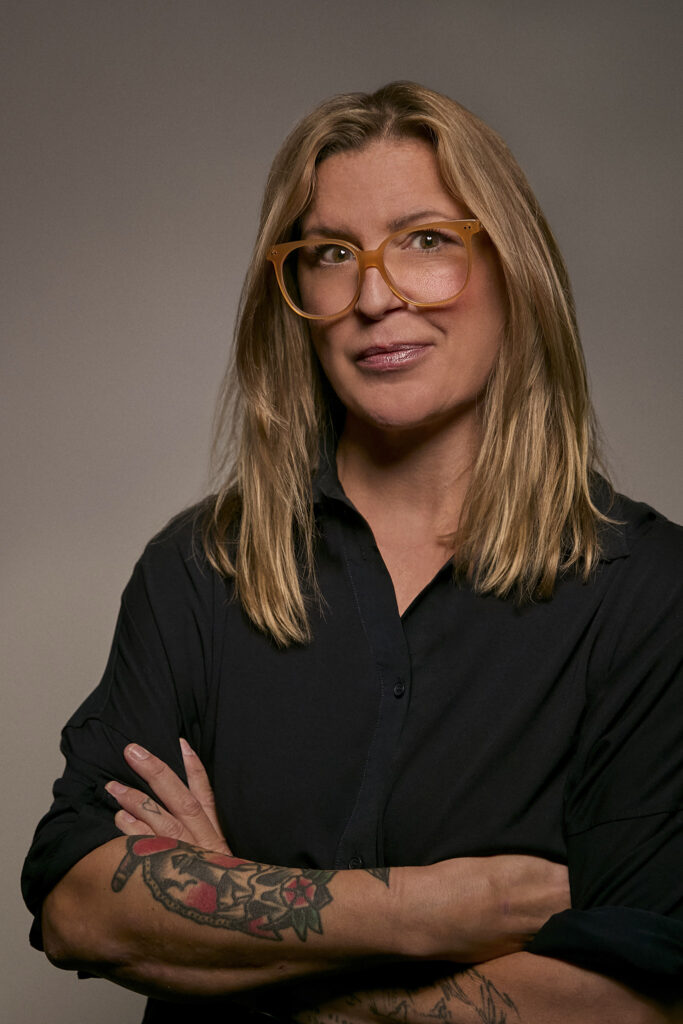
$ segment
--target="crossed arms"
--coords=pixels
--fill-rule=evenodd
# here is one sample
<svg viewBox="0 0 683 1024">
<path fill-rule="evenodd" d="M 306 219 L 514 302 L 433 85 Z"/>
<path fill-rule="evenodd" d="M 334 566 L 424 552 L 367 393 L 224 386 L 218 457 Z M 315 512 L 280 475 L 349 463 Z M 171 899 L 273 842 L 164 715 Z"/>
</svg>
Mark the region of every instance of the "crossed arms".
<svg viewBox="0 0 683 1024">
<path fill-rule="evenodd" d="M 525 944 L 551 914 L 569 905 L 565 869 L 539 859 L 524 857 L 461 858 L 426 867 L 334 872 L 270 866 L 231 855 L 218 824 L 211 789 L 199 759 L 185 744 L 183 754 L 189 789 L 157 757 L 136 757 L 135 748 L 126 748 L 126 759 L 159 798 L 158 802 L 137 790 L 110 784 L 108 788 L 122 806 L 115 820 L 124 835 L 100 847 L 77 863 L 46 899 L 42 918 L 47 955 L 61 967 L 82 968 L 159 998 L 235 996 L 286 1014 L 303 1024 L 446 1020 L 459 1024 L 574 1024 L 657 1024 L 682 1020 L 673 1008 L 657 1007 L 614 981 L 567 964 L 521 952 Z"/>
</svg>

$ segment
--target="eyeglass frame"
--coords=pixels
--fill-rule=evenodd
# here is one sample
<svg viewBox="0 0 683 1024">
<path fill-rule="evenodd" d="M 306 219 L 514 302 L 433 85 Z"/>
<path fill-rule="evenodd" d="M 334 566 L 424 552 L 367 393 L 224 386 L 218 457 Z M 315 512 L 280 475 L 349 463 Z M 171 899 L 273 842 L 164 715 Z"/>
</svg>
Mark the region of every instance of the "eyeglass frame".
<svg viewBox="0 0 683 1024">
<path fill-rule="evenodd" d="M 433 308 L 449 304 L 461 295 L 469 282 L 472 266 L 472 237 L 485 229 L 478 219 L 471 218 L 446 221 L 436 221 L 402 228 L 390 234 L 375 250 L 364 250 L 343 239 L 321 236 L 280 243 L 271 246 L 266 258 L 273 264 L 280 291 L 287 304 L 297 315 L 310 320 L 323 320 L 334 319 L 344 316 L 356 305 L 361 293 L 365 272 L 369 268 L 377 269 L 386 285 L 397 298 L 416 308 Z M 434 231 L 443 228 L 454 230 L 464 242 L 468 258 L 467 274 L 460 290 L 447 299 L 434 302 L 417 302 L 402 294 L 390 280 L 384 264 L 384 249 L 393 238 L 410 233 Z M 310 314 L 297 307 L 288 295 L 283 272 L 284 261 L 293 250 L 304 245 L 314 245 L 323 243 L 340 245 L 354 253 L 358 269 L 358 285 L 352 300 L 339 312 L 332 314 Z"/>
</svg>

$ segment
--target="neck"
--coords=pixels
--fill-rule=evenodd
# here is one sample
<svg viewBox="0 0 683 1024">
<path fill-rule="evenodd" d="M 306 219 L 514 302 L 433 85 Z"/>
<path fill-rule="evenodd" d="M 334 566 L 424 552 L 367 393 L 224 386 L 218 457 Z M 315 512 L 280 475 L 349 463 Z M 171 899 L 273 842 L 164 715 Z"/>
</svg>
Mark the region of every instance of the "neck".
<svg viewBox="0 0 683 1024">
<path fill-rule="evenodd" d="M 470 416 L 466 422 L 454 422 L 444 429 L 443 425 L 409 430 L 388 430 L 363 422 L 349 415 L 341 435 L 337 452 L 337 467 L 340 480 L 348 496 L 370 523 L 381 514 L 401 517 L 406 524 L 420 523 L 431 533 L 453 533 L 457 528 L 459 516 L 480 442 L 480 429 Z"/>
</svg>

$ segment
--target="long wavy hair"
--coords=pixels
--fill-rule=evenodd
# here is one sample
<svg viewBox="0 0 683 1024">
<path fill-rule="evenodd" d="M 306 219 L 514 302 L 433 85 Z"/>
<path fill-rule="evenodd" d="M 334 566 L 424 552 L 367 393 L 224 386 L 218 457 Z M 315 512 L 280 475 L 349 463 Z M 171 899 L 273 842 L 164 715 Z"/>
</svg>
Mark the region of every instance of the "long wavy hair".
<svg viewBox="0 0 683 1024">
<path fill-rule="evenodd" d="M 500 136 L 458 103 L 413 82 L 394 82 L 373 93 L 340 94 L 322 103 L 295 127 L 276 156 L 265 189 L 257 241 L 241 295 L 232 357 L 222 387 L 215 426 L 214 467 L 216 492 L 207 504 L 202 541 L 211 564 L 223 574 L 234 577 L 237 594 L 249 618 L 281 646 L 309 640 L 308 600 L 315 592 L 312 480 L 318 462 L 320 436 L 331 420 L 329 391 L 312 348 L 308 325 L 285 305 L 266 255 L 271 245 L 298 237 L 300 220 L 316 189 L 316 167 L 331 154 L 361 148 L 375 139 L 420 138 L 432 145 L 445 189 L 480 220 L 497 253 L 506 288 L 508 313 L 503 341 L 482 402 L 482 439 L 455 536 L 454 569 L 480 592 L 526 600 L 551 596 L 558 573 L 572 569 L 587 577 L 599 554 L 599 521 L 604 518 L 590 498 L 591 477 L 598 462 L 595 427 L 567 271 L 555 240 L 524 175 Z"/>
</svg>

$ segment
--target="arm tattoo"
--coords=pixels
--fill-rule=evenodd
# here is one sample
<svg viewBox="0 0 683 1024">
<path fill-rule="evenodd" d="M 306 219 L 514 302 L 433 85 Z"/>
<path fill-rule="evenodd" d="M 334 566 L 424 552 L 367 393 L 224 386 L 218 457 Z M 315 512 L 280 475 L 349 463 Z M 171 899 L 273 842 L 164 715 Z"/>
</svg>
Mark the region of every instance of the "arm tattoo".
<svg viewBox="0 0 683 1024">
<path fill-rule="evenodd" d="M 475 968 L 470 968 L 445 977 L 442 972 L 429 978 L 429 968 L 421 981 L 397 986 L 391 975 L 385 975 L 386 982 L 379 988 L 364 989 L 352 994 L 348 993 L 326 1005 L 312 1006 L 296 1014 L 294 1018 L 299 1024 L 352 1024 L 348 1018 L 356 1019 L 353 1008 L 358 1006 L 364 1009 L 368 1019 L 383 1024 L 431 1024 L 438 1021 L 460 1024 L 520 1024 L 521 1019 L 514 1003 L 508 994 L 500 991 L 491 980 Z M 412 965 L 408 965 L 408 973 L 412 973 Z"/>
<path fill-rule="evenodd" d="M 475 968 L 472 968 L 441 981 L 440 985 L 443 995 L 444 1006 L 453 998 L 470 1007 L 474 1010 L 482 1024 L 507 1024 L 509 1010 L 519 1019 L 517 1007 L 509 995 L 500 991 L 491 980 Z M 465 990 L 467 986 L 469 995 Z"/>
<path fill-rule="evenodd" d="M 323 933 L 320 911 L 333 900 L 327 885 L 337 872 L 333 870 L 304 869 L 275 867 L 205 850 L 167 837 L 131 837 L 127 841 L 127 851 L 112 878 L 111 889 L 119 893 L 139 866 L 144 882 L 154 898 L 170 911 L 201 924 L 249 934 L 255 937 L 280 941 L 284 930 L 291 927 L 302 942 L 306 940 L 309 929 L 319 934 Z M 388 868 L 387 877 L 382 879 L 388 886 Z"/>
<path fill-rule="evenodd" d="M 471 968 L 439 981 L 434 987 L 432 997 L 427 999 L 427 992 L 410 988 L 386 990 L 372 997 L 369 1008 L 377 1022 L 423 1022 L 442 1021 L 446 1022 L 463 1020 L 454 1004 L 459 1003 L 469 1008 L 473 1013 L 467 1019 L 478 1024 L 510 1024 L 519 1017 L 517 1009 L 510 996 L 502 992 L 484 975 L 476 969 Z"/>
<path fill-rule="evenodd" d="M 381 881 L 389 888 L 390 868 L 386 867 L 369 867 L 371 868 L 364 868 L 367 873 Z"/>
</svg>

